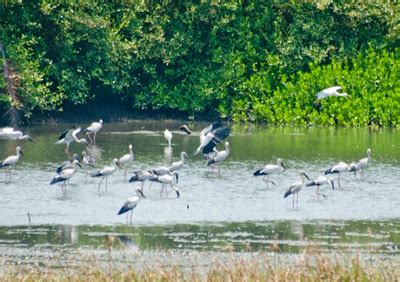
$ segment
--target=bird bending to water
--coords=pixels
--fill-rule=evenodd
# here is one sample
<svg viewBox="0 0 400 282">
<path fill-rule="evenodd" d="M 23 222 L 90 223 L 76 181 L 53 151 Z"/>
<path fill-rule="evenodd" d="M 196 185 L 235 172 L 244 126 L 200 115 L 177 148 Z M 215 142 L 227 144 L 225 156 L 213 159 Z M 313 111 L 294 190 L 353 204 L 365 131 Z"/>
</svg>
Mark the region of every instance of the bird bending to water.
<svg viewBox="0 0 400 282">
<path fill-rule="evenodd" d="M 101 184 L 104 179 L 106 179 L 105 186 L 105 192 L 107 192 L 107 190 L 108 176 L 112 174 L 115 170 L 118 165 L 118 159 L 114 158 L 111 166 L 106 166 L 104 167 L 100 170 L 91 174 L 92 177 L 102 177 L 101 181 L 99 183 L 98 187 L 98 191 L 100 191 Z"/>
<path fill-rule="evenodd" d="M 132 218 L 133 210 L 137 205 L 141 198 L 146 198 L 141 190 L 142 189 L 136 188 L 135 190 L 137 194 L 137 196 L 133 196 L 128 198 L 124 203 L 120 210 L 119 209 L 118 215 L 120 215 L 126 213 L 126 223 L 128 223 L 128 218 L 129 212 L 130 210 L 130 224 L 132 224 Z"/>
<path fill-rule="evenodd" d="M 186 152 L 181 152 L 180 157 L 182 158 L 179 161 L 175 162 L 174 161 L 170 167 L 169 166 L 169 171 L 173 172 L 174 171 L 178 171 L 183 167 L 185 160 L 185 158 L 188 158 L 188 154 L 187 156 Z"/>
<path fill-rule="evenodd" d="M 187 127 L 189 126 L 183 125 L 179 128 L 179 129 L 184 132 L 188 134 L 191 134 L 191 132 L 189 128 Z"/>
<path fill-rule="evenodd" d="M 224 161 L 229 155 L 230 151 L 230 147 L 229 142 L 225 142 L 225 150 L 220 151 L 215 154 L 212 159 L 208 161 L 207 166 L 209 167 L 213 165 L 213 164 L 217 164 L 218 166 L 218 172 L 220 176 L 220 163 Z"/>
<path fill-rule="evenodd" d="M 74 126 L 69 129 L 65 130 L 59 137 L 58 139 L 60 139 L 54 144 L 66 144 L 65 153 L 70 156 L 69 153 L 69 149 L 70 143 L 74 142 L 74 141 L 78 143 L 82 143 L 86 145 L 90 145 L 89 144 L 85 138 L 79 139 L 78 140 L 77 135 L 81 130 L 81 127 L 75 128 L 75 126 Z"/>
<path fill-rule="evenodd" d="M 180 191 L 176 184 L 178 180 L 178 172 L 176 171 L 161 175 L 157 176 L 151 181 L 155 181 L 158 182 L 162 184 L 162 188 L 160 194 L 161 197 L 165 187 L 166 195 L 168 195 L 166 185 L 169 184 L 171 188 L 173 188 L 175 191 L 178 199 L 180 196 Z"/>
<path fill-rule="evenodd" d="M 364 179 L 364 169 L 366 169 L 369 164 L 371 160 L 371 156 L 372 152 L 368 147 L 367 152 L 367 158 L 364 158 L 360 160 L 356 163 L 352 163 L 350 166 L 350 171 L 354 172 L 355 177 L 358 170 L 361 170 L 361 179 Z"/>
<path fill-rule="evenodd" d="M 349 171 L 349 166 L 344 162 L 339 162 L 339 163 L 330 168 L 325 171 L 324 175 L 338 173 L 338 183 L 339 187 L 341 187 L 340 180 L 341 173 L 344 172 Z"/>
<path fill-rule="evenodd" d="M 306 187 L 315 186 L 317 186 L 317 188 L 315 192 L 317 195 L 319 201 L 319 195 L 321 195 L 324 197 L 326 197 L 326 195 L 322 194 L 320 194 L 319 190 L 321 185 L 327 184 L 331 184 L 332 189 L 334 190 L 334 181 L 331 179 L 325 176 L 319 176 L 318 178 L 307 183 L 306 182 Z"/>
<path fill-rule="evenodd" d="M 130 144 L 128 148 L 129 148 L 129 153 L 124 155 L 120 158 L 118 160 L 118 166 L 120 167 L 124 167 L 124 179 L 126 179 L 126 177 L 127 169 L 132 162 L 134 158 L 133 152 L 132 149 L 132 145 Z"/>
<path fill-rule="evenodd" d="M 34 143 L 35 143 L 32 138 L 28 135 L 25 135 L 21 132 L 23 131 L 15 130 L 14 128 L 10 127 L 0 128 L 0 139 L 4 139 L 19 140 L 28 140 Z"/>
<path fill-rule="evenodd" d="M 306 173 L 304 172 L 300 172 L 299 174 L 301 178 L 301 181 L 296 182 L 291 185 L 284 195 L 284 198 L 288 197 L 289 195 L 293 194 L 293 209 L 295 206 L 295 196 L 297 195 L 296 203 L 297 209 L 298 207 L 298 194 L 301 190 L 304 185 L 305 181 L 304 182 L 304 177 L 310 180 L 310 179 Z"/>
<path fill-rule="evenodd" d="M 71 160 L 64 161 L 58 168 L 57 166 L 56 173 L 60 173 L 62 170 L 66 169 L 73 168 L 73 163 L 76 159 L 80 164 L 80 160 L 78 155 L 74 153 Z"/>
<path fill-rule="evenodd" d="M 138 171 L 134 172 L 134 174 L 129 180 L 130 184 L 132 182 L 141 182 L 141 190 L 143 191 L 144 186 L 144 182 L 147 180 L 152 180 L 156 178 L 156 175 L 154 174 L 150 171 L 142 170 L 143 171 Z"/>
<path fill-rule="evenodd" d="M 89 139 L 91 143 L 96 144 L 96 136 L 98 132 L 99 132 L 103 125 L 103 120 L 101 119 L 100 118 L 99 122 L 93 122 L 90 126 L 85 129 L 85 132 Z M 93 135 L 93 141 L 90 136 L 92 133 Z"/>
<path fill-rule="evenodd" d="M 275 184 L 275 182 L 269 180 L 269 178 L 270 174 L 274 174 L 285 170 L 285 166 L 282 160 L 283 159 L 278 158 L 276 164 L 269 164 L 264 167 L 265 168 L 259 169 L 252 174 L 255 176 L 259 176 L 264 175 L 263 180 L 266 181 L 267 185 L 267 189 L 268 187 L 268 183 L 271 182 L 274 186 Z M 267 179 L 264 178 L 267 177 Z"/>
<path fill-rule="evenodd" d="M 168 147 L 171 147 L 171 142 L 173 135 L 172 137 L 172 132 L 167 129 L 165 129 L 164 133 L 164 137 L 167 141 L 168 143 Z"/>
<path fill-rule="evenodd" d="M 75 174 L 77 166 L 81 167 L 82 168 L 78 160 L 75 159 L 72 163 L 72 167 L 66 168 L 61 171 L 60 172 L 56 177 L 54 177 L 50 183 L 50 185 L 52 185 L 59 182 L 63 182 L 62 186 L 61 187 L 63 194 L 66 195 L 66 182 Z"/>
<path fill-rule="evenodd" d="M 8 157 L 3 161 L 0 164 L 0 168 L 7 168 L 6 175 L 6 180 L 8 174 L 11 181 L 11 172 L 10 170 L 12 166 L 13 168 L 18 161 L 21 155 L 22 156 L 24 155 L 20 146 L 17 146 L 16 149 L 16 155 L 13 155 Z"/>
</svg>

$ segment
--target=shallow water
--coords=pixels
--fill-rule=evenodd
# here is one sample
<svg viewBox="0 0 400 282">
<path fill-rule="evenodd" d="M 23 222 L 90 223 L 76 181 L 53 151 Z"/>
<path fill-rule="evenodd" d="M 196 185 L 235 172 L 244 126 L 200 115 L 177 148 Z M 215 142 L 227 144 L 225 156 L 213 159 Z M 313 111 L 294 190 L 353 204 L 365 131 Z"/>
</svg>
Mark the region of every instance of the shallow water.
<svg viewBox="0 0 400 282">
<path fill-rule="evenodd" d="M 133 143 L 135 159 L 129 171 L 170 164 L 171 160 L 177 160 L 181 151 L 186 151 L 191 158 L 179 175 L 180 199 L 171 190 L 168 196 L 160 197 L 160 185 L 155 182 L 149 190 L 147 183 L 145 190 L 146 198 L 140 202 L 133 215 L 133 226 L 125 226 L 125 216 L 115 215 L 126 198 L 134 194 L 134 185 L 124 180 L 122 169 L 117 171 L 108 179 L 108 193 L 97 191 L 99 180 L 87 176 L 88 169 L 77 171 L 67 188 L 67 195 L 63 196 L 58 185 L 49 185 L 58 165 L 67 158 L 61 145 L 54 145 L 58 134 L 71 125 L 63 124 L 30 127 L 22 129 L 33 137 L 36 143 L 21 142 L 25 156 L 15 167 L 11 181 L 5 181 L 5 175 L 0 174 L 1 203 L 0 224 L 0 246 L 5 250 L 16 248 L 54 248 L 65 245 L 69 248 L 99 248 L 108 234 L 114 234 L 135 245 L 139 250 L 168 249 L 220 251 L 269 250 L 276 247 L 282 252 L 298 252 L 310 244 L 316 244 L 327 250 L 372 250 L 397 253 L 398 236 L 400 196 L 398 192 L 400 180 L 400 133 L 395 129 L 343 128 L 317 128 L 232 126 L 231 154 L 221 166 L 221 175 L 207 168 L 204 160 L 193 154 L 199 143 L 199 131 L 208 124 L 189 124 L 194 131 L 192 135 L 185 135 L 177 130 L 179 122 L 140 122 L 106 124 L 97 138 L 96 154 L 98 167 L 109 164 L 113 158 L 128 153 L 128 145 Z M 316 177 L 338 161 L 352 162 L 365 157 L 367 148 L 373 149 L 372 162 L 365 174 L 365 181 L 349 173 L 342 174 L 341 187 L 333 190 L 328 186 L 320 187 L 326 198 L 317 199 L 313 188 L 305 188 L 299 193 L 299 209 L 293 209 L 291 197 L 284 199 L 283 195 L 291 183 L 299 180 L 298 172 L 304 170 L 311 177 Z M 270 176 L 276 184 L 267 188 L 262 178 L 253 176 L 252 172 L 268 163 L 275 162 L 278 157 L 283 159 L 287 168 L 283 173 Z M 16 141 L 0 140 L 0 158 L 14 154 Z M 166 127 L 173 131 L 172 149 L 168 149 L 162 133 Z M 81 153 L 85 146 L 76 143 L 71 146 L 71 152 Z"/>
</svg>

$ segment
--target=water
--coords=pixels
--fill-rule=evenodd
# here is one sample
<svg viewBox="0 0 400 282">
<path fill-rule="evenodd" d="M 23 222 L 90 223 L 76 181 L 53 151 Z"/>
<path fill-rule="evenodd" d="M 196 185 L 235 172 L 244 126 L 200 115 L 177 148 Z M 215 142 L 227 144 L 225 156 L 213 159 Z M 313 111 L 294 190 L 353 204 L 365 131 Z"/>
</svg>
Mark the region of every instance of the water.
<svg viewBox="0 0 400 282">
<path fill-rule="evenodd" d="M 171 160 L 177 160 L 181 151 L 186 151 L 191 159 L 179 175 L 180 199 L 171 190 L 167 196 L 160 197 L 160 184 L 153 184 L 151 189 L 145 188 L 146 199 L 140 201 L 133 215 L 133 226 L 125 226 L 125 216 L 117 216 L 117 212 L 126 198 L 134 194 L 134 185 L 124 180 L 122 169 L 117 171 L 108 179 L 108 193 L 97 191 L 99 179 L 90 179 L 87 169 L 76 173 L 67 188 L 67 195 L 63 196 L 58 185 L 49 185 L 58 165 L 67 158 L 61 145 L 54 145 L 59 133 L 70 125 L 64 124 L 36 126 L 22 129 L 35 140 L 36 144 L 21 142 L 25 156 L 14 169 L 11 181 L 5 181 L 5 176 L 0 174 L 1 204 L 0 223 L 0 252 L 6 256 L 27 250 L 35 250 L 42 254 L 50 249 L 54 252 L 60 247 L 74 250 L 103 248 L 104 239 L 112 235 L 122 243 L 140 251 L 193 250 L 216 252 L 260 250 L 299 253 L 312 243 L 327 251 L 363 251 L 396 254 L 399 242 L 399 216 L 400 196 L 398 192 L 400 180 L 400 133 L 395 129 L 343 128 L 313 128 L 232 126 L 231 154 L 221 166 L 221 175 L 207 168 L 204 161 L 193 154 L 199 143 L 199 131 L 208 124 L 190 124 L 194 134 L 186 135 L 177 130 L 181 124 L 177 122 L 144 121 L 105 125 L 98 137 L 96 152 L 98 167 L 110 164 L 112 159 L 128 153 L 128 145 L 133 144 L 135 159 L 129 171 L 170 164 Z M 348 172 L 342 175 L 342 187 L 332 191 L 327 185 L 320 190 L 328 197 L 318 200 L 312 188 L 305 188 L 299 194 L 299 209 L 292 209 L 292 198 L 282 198 L 290 184 L 299 180 L 298 172 L 304 170 L 311 177 L 316 177 L 338 161 L 352 162 L 365 157 L 367 148 L 372 148 L 372 162 L 365 175 L 365 181 Z M 282 157 L 287 168 L 285 172 L 270 177 L 277 184 L 268 188 L 261 178 L 252 176 L 253 171 Z M 0 159 L 15 153 L 16 141 L 0 140 Z M 172 149 L 168 149 L 162 133 L 166 127 L 173 131 Z M 85 146 L 73 143 L 70 152 L 81 153 Z"/>
</svg>

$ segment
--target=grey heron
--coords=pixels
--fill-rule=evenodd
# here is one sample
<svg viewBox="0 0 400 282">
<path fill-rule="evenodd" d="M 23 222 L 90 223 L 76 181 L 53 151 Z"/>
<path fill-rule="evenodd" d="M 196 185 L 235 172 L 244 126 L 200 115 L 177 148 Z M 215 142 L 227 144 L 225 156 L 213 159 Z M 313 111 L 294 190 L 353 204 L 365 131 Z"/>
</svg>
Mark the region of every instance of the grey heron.
<svg viewBox="0 0 400 282">
<path fill-rule="evenodd" d="M 16 155 L 13 155 L 8 157 L 1 162 L 0 163 L 0 168 L 7 168 L 6 174 L 6 178 L 7 180 L 7 175 L 8 173 L 10 180 L 11 178 L 11 174 L 10 170 L 12 166 L 13 168 L 18 161 L 21 156 L 23 156 L 23 154 L 22 150 L 20 146 L 17 146 L 16 149 Z"/>
<path fill-rule="evenodd" d="M 129 212 L 130 210 L 130 224 L 132 224 L 132 220 L 133 210 L 137 205 L 139 202 L 141 198 L 146 198 L 141 190 L 142 189 L 136 188 L 135 190 L 137 194 L 137 196 L 133 196 L 128 198 L 124 203 L 120 210 L 119 209 L 118 215 L 120 215 L 126 213 L 126 223 L 128 223 L 128 218 Z"/>
<path fill-rule="evenodd" d="M 112 174 L 116 169 L 116 166 L 118 166 L 118 159 L 114 158 L 116 159 L 113 159 L 112 164 L 111 166 L 106 166 L 96 172 L 92 173 L 91 176 L 94 177 L 102 177 L 101 181 L 99 183 L 98 187 L 98 191 L 100 191 L 101 184 L 104 179 L 106 180 L 105 185 L 105 192 L 107 192 L 107 188 L 108 176 Z"/>
<path fill-rule="evenodd" d="M 295 198 L 297 194 L 296 204 L 297 208 L 298 208 L 298 193 L 300 192 L 304 185 L 305 181 L 304 182 L 304 177 L 310 180 L 310 179 L 306 173 L 304 172 L 300 172 L 299 174 L 301 178 L 301 181 L 296 182 L 291 185 L 284 195 L 284 198 L 288 197 L 288 196 L 293 194 L 293 209 L 295 206 Z"/>
<path fill-rule="evenodd" d="M 315 179 L 307 183 L 306 182 L 306 187 L 315 186 L 317 186 L 317 188 L 315 192 L 317 195 L 319 201 L 319 195 L 321 195 L 324 197 L 326 197 L 326 195 L 322 194 L 320 194 L 319 189 L 320 191 L 320 186 L 326 184 L 331 184 L 332 190 L 334 190 L 334 183 L 333 179 L 331 179 L 325 176 L 320 176 Z"/>
<path fill-rule="evenodd" d="M 350 171 L 354 172 L 355 177 L 358 170 L 361 170 L 361 179 L 364 179 L 364 168 L 365 170 L 371 161 L 371 157 L 372 151 L 368 147 L 367 152 L 367 158 L 364 158 L 360 160 L 356 163 L 352 163 L 350 166 Z"/>
<path fill-rule="evenodd" d="M 213 157 L 213 158 L 208 161 L 207 166 L 209 167 L 215 164 L 219 165 L 218 166 L 218 172 L 220 176 L 220 163 L 224 161 L 229 155 L 230 151 L 230 147 L 229 142 L 225 142 L 225 150 L 218 151 Z"/>
<path fill-rule="evenodd" d="M 264 175 L 263 180 L 266 181 L 267 185 L 267 189 L 268 187 L 268 183 L 271 182 L 274 186 L 275 184 L 275 182 L 269 180 L 269 178 L 270 174 L 274 174 L 285 170 L 285 166 L 282 160 L 283 159 L 278 158 L 276 164 L 267 164 L 264 168 L 260 169 L 259 169 L 252 174 L 255 176 L 259 176 Z M 264 178 L 267 177 L 267 179 Z"/>
<path fill-rule="evenodd" d="M 64 169 L 55 177 L 54 177 L 50 183 L 50 185 L 52 185 L 59 182 L 63 182 L 62 186 L 61 187 L 63 194 L 66 195 L 66 182 L 75 174 L 77 166 L 81 167 L 78 160 L 74 160 L 72 164 L 72 167 Z"/>
<path fill-rule="evenodd" d="M 14 128 L 10 127 L 0 128 L 0 139 L 22 140 L 28 140 L 34 143 L 35 143 L 32 138 L 28 135 L 24 135 L 21 130 L 15 130 Z"/>
<path fill-rule="evenodd" d="M 77 135 L 81 130 L 81 127 L 75 128 L 75 126 L 72 127 L 66 130 L 60 135 L 58 139 L 60 139 L 54 144 L 66 144 L 66 146 L 65 151 L 68 156 L 69 154 L 69 149 L 70 143 L 74 142 L 81 143 L 85 144 L 87 146 L 89 145 L 86 139 L 83 138 L 78 140 Z"/>
<path fill-rule="evenodd" d="M 344 162 L 340 162 L 330 168 L 326 170 L 324 174 L 326 175 L 328 174 L 332 174 L 337 173 L 338 175 L 338 183 L 339 187 L 341 187 L 340 180 L 341 173 L 344 172 L 349 171 L 349 167 L 347 163 Z"/>
<path fill-rule="evenodd" d="M 128 147 L 129 149 L 129 153 L 124 155 L 118 159 L 118 166 L 124 168 L 124 179 L 126 179 L 126 177 L 127 169 L 132 162 L 134 158 L 133 152 L 132 149 L 132 145 L 131 143 Z"/>
<path fill-rule="evenodd" d="M 92 141 L 95 146 L 96 142 L 96 136 L 97 134 L 103 126 L 103 120 L 101 119 L 100 118 L 99 122 L 93 122 L 90 126 L 85 129 L 85 132 L 88 137 L 91 143 Z M 92 133 L 93 135 L 93 141 L 90 136 Z"/>
<path fill-rule="evenodd" d="M 165 129 L 164 133 L 164 137 L 167 141 L 168 143 L 168 147 L 171 147 L 171 142 L 173 135 L 172 137 L 172 132 L 167 129 Z"/>
</svg>

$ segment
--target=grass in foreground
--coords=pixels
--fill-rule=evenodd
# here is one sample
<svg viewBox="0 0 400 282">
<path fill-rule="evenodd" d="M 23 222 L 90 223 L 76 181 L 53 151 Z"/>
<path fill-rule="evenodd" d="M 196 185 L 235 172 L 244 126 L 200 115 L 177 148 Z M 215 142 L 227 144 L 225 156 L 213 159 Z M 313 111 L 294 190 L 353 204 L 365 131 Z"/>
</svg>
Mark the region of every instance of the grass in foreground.
<svg viewBox="0 0 400 282">
<path fill-rule="evenodd" d="M 400 276 L 400 269 L 389 261 L 376 262 L 367 262 L 362 260 L 357 256 L 345 259 L 337 259 L 325 255 L 314 254 L 310 255 L 301 255 L 291 261 L 269 263 L 268 257 L 254 257 L 250 259 L 237 258 L 233 255 L 231 259 L 223 261 L 218 259 L 210 261 L 210 266 L 205 268 L 197 265 L 177 266 L 158 265 L 144 267 L 140 270 L 133 269 L 128 266 L 117 268 L 110 263 L 103 266 L 97 263 L 76 268 L 55 269 L 43 267 L 39 269 L 31 267 L 10 266 L 0 276 L 0 280 L 11 281 L 110 281 L 239 281 L 366 281 L 397 281 Z"/>
</svg>

